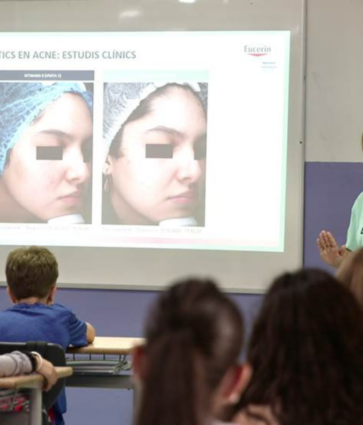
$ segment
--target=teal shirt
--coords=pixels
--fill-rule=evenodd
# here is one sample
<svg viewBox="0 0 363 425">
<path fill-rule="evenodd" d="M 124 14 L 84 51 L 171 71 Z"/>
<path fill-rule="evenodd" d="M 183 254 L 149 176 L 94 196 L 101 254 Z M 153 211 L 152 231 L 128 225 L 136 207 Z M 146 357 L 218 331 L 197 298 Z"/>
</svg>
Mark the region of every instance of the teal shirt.
<svg viewBox="0 0 363 425">
<path fill-rule="evenodd" d="M 351 212 L 351 217 L 349 226 L 347 234 L 347 240 L 346 245 L 348 250 L 353 251 L 363 246 L 363 191 L 357 198 L 354 203 Z"/>
</svg>

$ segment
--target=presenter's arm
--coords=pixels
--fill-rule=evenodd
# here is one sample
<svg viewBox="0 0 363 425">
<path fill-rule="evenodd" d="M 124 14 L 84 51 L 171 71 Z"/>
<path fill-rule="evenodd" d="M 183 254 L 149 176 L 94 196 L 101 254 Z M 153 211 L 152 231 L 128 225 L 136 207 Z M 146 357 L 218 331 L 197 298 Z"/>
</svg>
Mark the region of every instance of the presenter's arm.
<svg viewBox="0 0 363 425">
<path fill-rule="evenodd" d="M 323 230 L 320 233 L 317 239 L 317 244 L 321 258 L 327 264 L 335 268 L 339 268 L 345 256 L 352 252 L 348 250 L 345 245 L 339 246 L 331 232 Z"/>
<path fill-rule="evenodd" d="M 90 323 L 86 322 L 87 329 L 86 334 L 87 343 L 90 344 L 94 341 L 96 333 L 95 329 Z"/>
</svg>

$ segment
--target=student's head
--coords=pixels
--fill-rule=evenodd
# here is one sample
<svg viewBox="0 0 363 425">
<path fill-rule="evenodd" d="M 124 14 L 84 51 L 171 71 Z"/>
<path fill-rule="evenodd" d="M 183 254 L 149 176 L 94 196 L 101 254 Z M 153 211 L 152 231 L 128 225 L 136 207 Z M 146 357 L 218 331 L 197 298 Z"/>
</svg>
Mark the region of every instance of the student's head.
<svg viewBox="0 0 363 425">
<path fill-rule="evenodd" d="M 5 221 L 17 221 L 21 222 L 44 221 L 57 217 L 75 213 L 81 213 L 84 206 L 84 201 L 91 174 L 92 126 L 92 97 L 83 84 L 58 82 L 53 84 L 31 83 L 0 83 L 0 187 L 2 199 L 0 207 L 0 216 Z"/>
<path fill-rule="evenodd" d="M 363 248 L 361 248 L 346 256 L 343 262 L 339 268 L 336 274 L 336 278 L 345 286 L 351 291 L 356 298 L 359 304 L 363 307 Z"/>
<path fill-rule="evenodd" d="M 110 83 L 105 87 L 104 114 L 104 134 L 107 156 L 104 168 L 106 179 L 106 188 L 110 193 L 111 203 L 120 222 L 126 224 L 157 224 L 163 220 L 193 216 L 204 197 L 206 141 L 206 85 L 198 84 L 199 93 L 189 85 L 173 83 L 158 87 L 151 83 Z"/>
<path fill-rule="evenodd" d="M 141 382 L 141 402 L 138 410 L 137 425 L 161 425 L 202 424 L 224 405 L 234 401 L 241 390 L 246 379 L 237 364 L 243 341 L 243 322 L 240 312 L 233 302 L 217 288 L 213 282 L 205 280 L 191 279 L 173 285 L 158 297 L 147 316 L 145 328 L 146 345 L 135 354 L 134 366 L 136 375 Z"/>
<path fill-rule="evenodd" d="M 27 248 L 18 248 L 11 252 L 8 256 L 6 264 L 6 277 L 10 296 L 14 302 L 29 298 L 45 299 L 54 290 L 58 276 L 58 265 L 55 256 L 47 249 L 43 247 L 33 247 Z"/>
<path fill-rule="evenodd" d="M 363 388 L 363 312 L 350 292 L 334 278 L 323 271 L 306 269 L 293 273 L 286 273 L 276 279 L 266 294 L 260 313 L 254 325 L 248 349 L 247 357 L 254 371 L 253 376 L 242 398 L 240 407 L 251 405 L 267 405 L 272 408 L 280 425 L 346 425 L 363 423 L 363 410 L 361 399 Z"/>
</svg>

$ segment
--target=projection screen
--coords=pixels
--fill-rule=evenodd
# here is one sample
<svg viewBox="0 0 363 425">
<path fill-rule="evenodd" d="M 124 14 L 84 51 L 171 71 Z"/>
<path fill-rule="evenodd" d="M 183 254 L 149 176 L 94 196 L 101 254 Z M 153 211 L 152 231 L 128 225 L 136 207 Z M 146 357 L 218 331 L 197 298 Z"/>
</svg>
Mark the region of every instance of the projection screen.
<svg viewBox="0 0 363 425">
<path fill-rule="evenodd" d="M 43 245 L 51 248 L 60 262 L 60 286 L 103 288 L 159 289 L 170 281 L 187 274 L 210 275 L 219 279 L 223 287 L 232 291 L 262 292 L 272 274 L 301 265 L 302 247 L 303 81 L 304 11 L 302 2 L 278 0 L 275 6 L 286 7 L 286 14 L 275 15 L 270 4 L 253 5 L 247 2 L 204 2 L 187 4 L 169 1 L 155 2 L 165 12 L 156 16 L 149 2 L 105 2 L 101 11 L 94 1 L 23 2 L 23 9 L 15 8 L 19 1 L 0 3 L 0 156 L 0 280 L 6 281 L 3 271 L 7 253 L 16 246 Z M 33 25 L 25 18 L 33 3 L 43 3 L 41 16 L 32 17 Z M 16 12 L 15 23 L 10 24 L 10 16 Z M 78 13 L 79 22 L 68 18 Z"/>
</svg>

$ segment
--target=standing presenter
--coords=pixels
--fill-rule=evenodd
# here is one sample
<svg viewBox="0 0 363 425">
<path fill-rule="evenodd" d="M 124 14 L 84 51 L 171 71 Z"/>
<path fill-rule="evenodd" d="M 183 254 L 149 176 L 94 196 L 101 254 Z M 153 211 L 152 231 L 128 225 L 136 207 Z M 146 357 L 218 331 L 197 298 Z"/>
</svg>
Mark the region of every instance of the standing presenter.
<svg viewBox="0 0 363 425">
<path fill-rule="evenodd" d="M 345 256 L 363 246 L 363 192 L 358 196 L 353 205 L 351 212 L 350 224 L 347 233 L 346 245 L 339 246 L 335 238 L 331 232 L 325 230 L 321 231 L 317 239 L 317 244 L 321 257 L 325 263 L 337 269 L 341 264 Z"/>
</svg>

